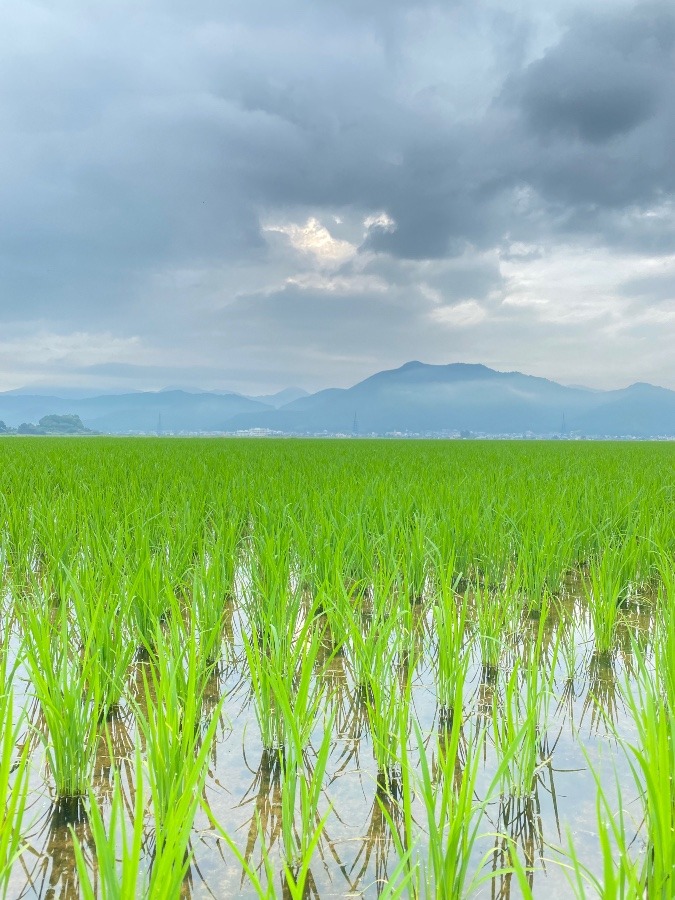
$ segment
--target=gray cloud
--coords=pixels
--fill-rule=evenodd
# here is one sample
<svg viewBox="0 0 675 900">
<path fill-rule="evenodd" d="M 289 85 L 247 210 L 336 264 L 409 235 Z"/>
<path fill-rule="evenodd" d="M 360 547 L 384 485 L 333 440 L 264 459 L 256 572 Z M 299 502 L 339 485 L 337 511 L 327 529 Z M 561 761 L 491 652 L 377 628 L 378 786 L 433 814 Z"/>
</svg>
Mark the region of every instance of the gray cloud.
<svg viewBox="0 0 675 900">
<path fill-rule="evenodd" d="M 669 3 L 607 4 L 588 11 L 569 0 L 550 5 L 396 0 L 366 4 L 345 0 L 238 3 L 106 0 L 93 7 L 76 0 L 53 6 L 8 0 L 0 12 L 0 325 L 8 347 L 2 379 L 41 377 L 34 334 L 65 341 L 50 371 L 144 386 L 159 377 L 220 385 L 239 374 L 242 388 L 266 390 L 296 381 L 313 387 L 415 357 L 443 362 L 465 352 L 477 361 L 527 369 L 536 364 L 532 334 L 547 347 L 546 359 L 563 371 L 570 343 L 559 285 L 569 279 L 570 309 L 582 293 L 589 311 L 615 290 L 615 335 L 631 333 L 631 297 L 644 309 L 663 303 L 665 288 L 648 280 L 646 257 L 669 256 L 675 239 L 673 145 L 675 138 L 675 13 Z M 578 266 L 584 250 L 598 258 L 586 282 L 602 284 L 602 295 L 581 291 L 566 257 Z M 318 223 L 310 239 L 343 241 L 333 256 L 292 236 L 312 217 Z M 99 369 L 77 359 L 87 339 L 100 353 Z M 601 266 L 617 265 L 623 278 L 612 287 Z M 633 327 L 668 333 L 670 324 L 639 321 Z M 544 281 L 548 265 L 558 281 Z"/>
<path fill-rule="evenodd" d="M 669 271 L 656 274 L 632 278 L 622 283 L 619 288 L 619 294 L 640 301 L 651 306 L 657 303 L 666 302 L 675 303 L 675 267 Z"/>
<path fill-rule="evenodd" d="M 618 136 L 629 133 L 656 113 L 660 100 L 667 102 L 667 95 L 663 97 L 663 76 L 670 64 L 675 36 L 675 17 L 657 9 L 643 7 L 617 18 L 582 17 L 570 27 L 564 38 L 541 59 L 528 66 L 522 76 L 515 78 L 511 87 L 533 129 L 543 138 L 575 138 L 595 144 L 602 144 Z"/>
</svg>

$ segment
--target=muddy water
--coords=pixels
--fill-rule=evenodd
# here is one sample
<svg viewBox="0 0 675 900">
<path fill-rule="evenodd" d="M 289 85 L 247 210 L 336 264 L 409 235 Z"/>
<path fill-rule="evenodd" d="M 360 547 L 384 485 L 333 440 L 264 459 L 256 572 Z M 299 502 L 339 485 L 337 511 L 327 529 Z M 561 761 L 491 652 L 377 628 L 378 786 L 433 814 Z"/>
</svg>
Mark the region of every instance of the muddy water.
<svg viewBox="0 0 675 900">
<path fill-rule="evenodd" d="M 504 833 L 521 849 L 521 858 L 534 866 L 533 884 L 535 897 L 570 897 L 563 852 L 571 840 L 585 865 L 598 874 L 601 870 L 596 821 L 596 785 L 590 762 L 610 797 L 620 785 L 626 818 L 634 826 L 636 855 L 642 852 L 641 809 L 625 752 L 614 732 L 624 741 L 634 738 L 632 721 L 623 705 L 619 685 L 632 674 L 630 635 L 650 634 L 649 606 L 633 609 L 617 640 L 617 649 L 610 662 L 594 655 L 591 628 L 580 599 L 570 594 L 562 603 L 558 619 L 552 617 L 552 629 L 567 628 L 573 652 L 557 656 L 555 689 L 546 733 L 540 737 L 548 750 L 532 795 L 520 798 L 492 796 L 483 813 L 479 838 L 472 851 L 471 870 L 487 874 L 507 861 Z M 321 841 L 312 863 L 309 896 L 319 898 L 377 897 L 379 885 L 392 873 L 398 860 L 392 829 L 403 827 L 397 799 L 380 790 L 364 710 L 358 702 L 347 663 L 339 654 L 333 659 L 327 673 L 336 713 L 321 813 L 330 809 Z M 205 707 L 225 696 L 204 794 L 216 818 L 250 862 L 262 872 L 261 844 L 264 840 L 276 868 L 277 895 L 283 897 L 280 849 L 280 789 L 278 761 L 261 746 L 238 632 L 243 623 L 235 609 L 225 662 L 210 683 Z M 14 867 L 8 894 L 11 898 L 74 898 L 79 896 L 70 829 L 74 830 L 93 863 L 92 843 L 84 808 L 54 806 L 39 735 L 44 732 L 38 708 L 30 702 L 30 686 L 21 668 L 15 679 L 16 704 L 27 703 L 31 725 L 24 738 L 32 742 L 31 789 L 24 821 L 27 848 Z M 256 896 L 234 855 L 200 810 L 193 829 L 192 846 L 194 857 L 184 891 L 186 898 Z M 122 707 L 111 720 L 112 758 L 102 741 L 94 778 L 94 793 L 103 804 L 110 793 L 113 760 L 121 769 L 128 808 L 133 809 L 134 791 L 132 759 L 136 732 L 131 707 Z M 477 654 L 472 660 L 465 687 L 463 727 L 467 741 L 491 712 L 494 694 L 503 691 L 508 671 L 518 653 L 518 643 L 507 653 L 501 672 L 486 676 Z M 411 711 L 428 743 L 430 759 L 441 723 L 435 695 L 431 658 L 433 644 L 428 644 L 415 673 Z M 477 785 L 477 799 L 483 799 L 498 763 L 488 730 Z M 507 898 L 521 896 L 509 876 L 497 876 L 475 890 L 474 896 Z M 128 694 L 139 700 L 144 662 L 138 659 L 129 675 Z M 413 801 L 413 817 L 420 827 L 422 857 L 426 812 L 418 797 Z M 410 758 L 416 764 L 415 740 L 411 731 L 409 743 Z M 421 621 L 421 629 L 431 633 L 430 621 Z M 312 744 L 317 747 L 322 734 L 317 729 Z"/>
</svg>

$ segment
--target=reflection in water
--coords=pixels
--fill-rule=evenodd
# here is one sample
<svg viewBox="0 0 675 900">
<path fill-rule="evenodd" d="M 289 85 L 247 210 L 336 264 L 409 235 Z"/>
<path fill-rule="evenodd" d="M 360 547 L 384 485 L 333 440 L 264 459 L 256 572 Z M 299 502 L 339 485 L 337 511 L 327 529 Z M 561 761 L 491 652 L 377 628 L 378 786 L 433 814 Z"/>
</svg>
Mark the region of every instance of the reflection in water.
<svg viewBox="0 0 675 900">
<path fill-rule="evenodd" d="M 134 782 L 135 772 L 133 763 L 134 755 L 134 745 L 132 735 L 135 729 L 134 718 L 130 711 L 125 711 L 118 706 L 112 709 L 103 732 L 100 737 L 92 775 L 92 786 L 97 802 L 104 807 L 111 801 L 114 784 L 114 771 L 119 771 L 121 783 L 132 788 Z M 126 807 L 129 815 L 133 815 L 133 804 Z M 124 797 L 128 795 L 123 791 Z"/>
<path fill-rule="evenodd" d="M 398 845 L 404 845 L 404 837 L 402 831 L 402 812 L 400 802 L 400 779 L 391 777 L 385 778 L 378 775 L 375 792 L 368 817 L 368 823 L 358 851 L 348 874 L 350 890 L 356 892 L 361 885 L 367 873 L 373 869 L 376 883 L 381 884 L 387 883 L 389 866 L 395 863 L 395 842 L 392 827 L 396 832 Z"/>
<path fill-rule="evenodd" d="M 254 850 L 259 837 L 263 839 L 267 848 L 272 849 L 280 837 L 282 824 L 281 789 L 283 754 L 281 750 L 263 749 L 260 761 L 256 770 L 250 770 L 253 774 L 253 781 L 239 804 L 240 808 L 252 805 L 252 812 L 248 820 L 248 831 L 244 854 L 247 864 L 251 865 Z M 263 864 L 262 858 L 256 870 L 262 872 Z M 243 884 L 246 872 L 242 871 L 241 884 Z"/>
<path fill-rule="evenodd" d="M 538 792 L 536 788 L 531 794 L 523 797 L 505 796 L 500 798 L 497 820 L 494 827 L 497 832 L 495 838 L 492 870 L 495 874 L 501 869 L 511 867 L 511 854 L 521 852 L 527 875 L 527 882 L 531 890 L 534 883 L 534 869 L 536 860 L 545 871 L 543 832 L 542 820 Z M 492 878 L 491 883 L 491 896 L 497 900 L 507 900 L 511 897 L 512 881 L 512 872 L 507 872 Z"/>
<path fill-rule="evenodd" d="M 588 686 L 583 705 L 580 726 L 590 713 L 589 734 L 594 735 L 598 734 L 603 723 L 606 727 L 606 733 L 611 738 L 614 732 L 614 728 L 620 711 L 624 712 L 624 707 L 621 692 L 618 684 L 615 666 L 615 654 L 592 652 L 588 666 Z"/>
<path fill-rule="evenodd" d="M 93 841 L 83 802 L 80 798 L 64 798 L 51 804 L 42 818 L 36 824 L 36 829 L 24 854 L 19 858 L 20 864 L 25 873 L 25 887 L 20 896 L 35 895 L 46 900 L 61 900 L 79 900 L 80 893 L 73 845 L 72 828 L 90 863 L 93 858 Z"/>
</svg>

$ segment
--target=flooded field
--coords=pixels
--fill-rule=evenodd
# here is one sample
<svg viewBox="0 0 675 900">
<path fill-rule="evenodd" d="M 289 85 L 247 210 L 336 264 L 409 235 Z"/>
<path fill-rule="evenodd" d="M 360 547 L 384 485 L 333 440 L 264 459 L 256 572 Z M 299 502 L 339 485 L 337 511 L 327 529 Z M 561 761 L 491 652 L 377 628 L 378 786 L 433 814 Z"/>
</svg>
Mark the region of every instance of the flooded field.
<svg viewBox="0 0 675 900">
<path fill-rule="evenodd" d="M 0 639 L 0 887 L 9 898 L 254 897 L 306 898 L 405 897 L 672 897 L 675 892 L 675 569 L 675 449 L 669 445 L 445 442 L 97 439 L 0 441 L 2 608 Z"/>
</svg>

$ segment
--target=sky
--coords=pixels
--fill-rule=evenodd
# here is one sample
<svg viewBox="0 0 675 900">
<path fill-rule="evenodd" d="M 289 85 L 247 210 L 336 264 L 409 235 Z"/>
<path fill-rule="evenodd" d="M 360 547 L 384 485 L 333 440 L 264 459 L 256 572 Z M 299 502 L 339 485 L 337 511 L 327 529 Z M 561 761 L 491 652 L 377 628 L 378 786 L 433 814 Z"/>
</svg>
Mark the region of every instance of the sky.
<svg viewBox="0 0 675 900">
<path fill-rule="evenodd" d="M 608 0 L 245 0 L 2 0 L 0 24 L 0 390 L 30 387 L 96 393 L 181 387 L 261 393 L 296 385 L 308 390 L 350 386 L 370 374 L 416 359 L 431 363 L 473 362 L 603 389 L 645 380 L 675 389 L 675 4 Z"/>
</svg>

